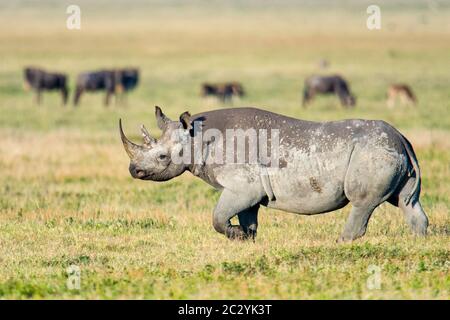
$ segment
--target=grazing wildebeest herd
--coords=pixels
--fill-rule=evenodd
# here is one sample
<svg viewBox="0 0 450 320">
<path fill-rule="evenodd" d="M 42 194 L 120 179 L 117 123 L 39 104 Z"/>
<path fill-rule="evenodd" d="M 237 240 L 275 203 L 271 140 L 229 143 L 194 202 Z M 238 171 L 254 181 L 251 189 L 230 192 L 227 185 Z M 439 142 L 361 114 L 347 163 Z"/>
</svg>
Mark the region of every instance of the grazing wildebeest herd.
<svg viewBox="0 0 450 320">
<path fill-rule="evenodd" d="M 167 181 L 188 171 L 222 192 L 213 214 L 213 225 L 216 230 L 231 239 L 255 239 L 258 223 L 258 211 L 261 205 L 299 214 L 314 215 L 336 210 L 352 203 L 353 207 L 339 240 L 351 241 L 364 235 L 372 213 L 381 203 L 388 202 L 402 210 L 413 232 L 419 235 L 426 235 L 428 220 L 419 200 L 421 181 L 419 165 L 411 144 L 400 132 L 384 121 L 364 120 L 348 120 L 325 122 L 314 122 L 301 120 L 254 108 L 223 109 L 201 113 L 191 116 L 188 111 L 179 116 L 179 120 L 172 121 L 156 106 L 156 118 L 158 126 L 163 132 L 159 140 L 152 137 L 142 125 L 143 145 L 138 145 L 126 138 L 120 122 L 120 133 L 123 144 L 130 159 L 129 171 L 133 178 L 156 181 Z M 113 95 L 117 100 L 139 84 L 139 70 L 135 68 L 117 68 L 79 73 L 76 82 L 73 103 L 77 107 L 84 92 L 105 91 L 104 105 L 108 106 Z M 319 94 L 335 94 L 344 108 L 355 107 L 356 101 L 348 81 L 339 75 L 313 75 L 305 79 L 301 103 L 305 107 Z M 25 68 L 25 85 L 36 91 L 38 104 L 43 90 L 57 90 L 61 92 L 64 105 L 68 98 L 68 79 L 65 74 L 48 72 L 38 68 Z M 231 103 L 234 98 L 242 98 L 245 94 L 243 85 L 235 81 L 230 82 L 201 84 L 201 97 L 214 97 L 223 103 Z M 407 84 L 395 84 L 388 87 L 387 104 L 392 107 L 398 97 L 404 103 L 416 104 L 416 97 Z M 270 144 L 270 161 L 264 161 L 261 152 L 264 140 Z M 249 154 L 236 161 L 239 147 L 239 139 Z M 231 218 L 238 216 L 239 225 L 231 225 Z M 223 156 L 231 147 L 232 157 Z M 250 160 L 252 149 L 256 155 L 255 161 Z M 234 130 L 230 136 L 228 130 Z"/>
<path fill-rule="evenodd" d="M 80 102 L 81 95 L 85 92 L 103 91 L 106 93 L 103 105 L 108 106 L 112 95 L 117 99 L 124 96 L 128 92 L 132 90 L 138 85 L 139 79 L 139 70 L 136 68 L 123 68 L 121 69 L 107 69 L 89 72 L 84 72 L 79 74 L 76 80 L 76 84 L 73 101 L 74 106 L 77 106 Z M 36 91 L 36 102 L 38 105 L 41 103 L 43 91 L 60 91 L 62 95 L 63 105 L 67 103 L 69 94 L 68 83 L 68 76 L 63 73 L 49 72 L 41 68 L 33 67 L 26 67 L 24 70 L 24 86 L 26 90 L 31 89 Z"/>
<path fill-rule="evenodd" d="M 117 101 L 125 97 L 126 93 L 134 89 L 139 84 L 139 70 L 135 68 L 129 68 L 115 69 L 111 68 L 79 73 L 76 79 L 73 101 L 74 106 L 79 105 L 83 92 L 105 91 L 104 105 L 108 107 L 112 96 Z M 305 79 L 303 88 L 302 105 L 305 109 L 318 94 L 329 95 L 336 95 L 344 108 L 356 106 L 356 97 L 351 93 L 349 82 L 340 75 L 313 75 Z M 40 104 L 42 97 L 42 92 L 57 90 L 61 92 L 64 106 L 67 102 L 69 93 L 68 84 L 68 76 L 63 73 L 49 72 L 41 68 L 27 67 L 24 71 L 25 88 L 36 91 L 36 103 Z M 213 97 L 224 103 L 230 103 L 235 98 L 243 98 L 246 93 L 242 84 L 236 81 L 216 83 L 205 82 L 201 84 L 201 96 L 205 98 Z M 417 99 L 410 86 L 406 84 L 393 84 L 388 87 L 387 94 L 387 105 L 392 108 L 398 99 L 404 104 L 416 105 Z M 329 61 L 321 60 L 320 65 L 328 66 Z"/>
</svg>

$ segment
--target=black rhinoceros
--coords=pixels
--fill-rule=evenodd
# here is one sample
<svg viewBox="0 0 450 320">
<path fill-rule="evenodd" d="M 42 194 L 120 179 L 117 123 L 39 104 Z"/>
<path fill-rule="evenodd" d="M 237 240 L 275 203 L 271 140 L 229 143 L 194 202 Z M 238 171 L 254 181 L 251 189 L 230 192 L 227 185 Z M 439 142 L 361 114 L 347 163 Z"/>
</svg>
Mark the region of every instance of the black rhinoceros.
<svg viewBox="0 0 450 320">
<path fill-rule="evenodd" d="M 386 122 L 377 120 L 348 120 L 325 122 L 305 121 L 254 108 L 223 109 L 201 113 L 192 116 L 187 112 L 183 113 L 177 121 L 172 121 L 156 106 L 157 123 L 163 134 L 158 140 L 150 136 L 147 130 L 142 126 L 144 144 L 138 145 L 127 139 L 119 122 L 122 142 L 131 160 L 129 170 L 134 178 L 156 181 L 166 181 L 189 171 L 222 192 L 213 214 L 213 225 L 216 230 L 231 239 L 255 238 L 257 227 L 257 216 L 260 205 L 295 213 L 310 215 L 323 213 L 339 209 L 351 202 L 353 206 L 339 241 L 353 240 L 365 234 L 369 219 L 375 208 L 385 201 L 401 208 L 413 232 L 425 236 L 429 221 L 419 201 L 421 182 L 419 166 L 411 145 L 402 134 Z M 265 156 L 262 152 L 265 140 L 271 147 Z M 246 150 L 244 158 L 235 155 L 242 146 Z M 232 225 L 230 219 L 238 214 L 239 225 Z"/>
</svg>

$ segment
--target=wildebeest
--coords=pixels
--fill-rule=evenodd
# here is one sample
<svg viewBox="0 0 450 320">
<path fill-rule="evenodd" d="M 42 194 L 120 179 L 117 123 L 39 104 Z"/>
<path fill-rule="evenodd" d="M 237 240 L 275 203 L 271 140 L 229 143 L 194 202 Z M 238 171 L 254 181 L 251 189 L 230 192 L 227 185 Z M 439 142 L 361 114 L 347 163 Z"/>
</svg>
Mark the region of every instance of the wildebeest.
<svg viewBox="0 0 450 320">
<path fill-rule="evenodd" d="M 65 105 L 67 101 L 68 97 L 67 76 L 62 73 L 48 72 L 42 68 L 30 67 L 26 67 L 24 70 L 24 84 L 26 89 L 30 88 L 36 92 L 36 100 L 37 104 L 40 104 L 42 97 L 42 91 L 51 90 L 56 90 L 61 92 L 63 104 Z"/>
<path fill-rule="evenodd" d="M 303 99 L 302 106 L 306 107 L 309 102 L 314 98 L 316 94 L 336 94 L 339 98 L 342 106 L 348 107 L 355 105 L 356 101 L 355 97 L 351 93 L 347 81 L 339 75 L 325 76 L 314 75 L 306 79 L 304 84 Z"/>
<path fill-rule="evenodd" d="M 414 105 L 417 103 L 417 99 L 410 86 L 405 84 L 393 84 L 389 86 L 387 93 L 387 105 L 392 108 L 395 104 L 398 97 L 399 98 L 402 104 L 410 104 Z"/>
<path fill-rule="evenodd" d="M 167 181 L 188 171 L 222 192 L 214 211 L 213 222 L 214 229 L 232 239 L 246 239 L 256 236 L 258 211 L 261 205 L 290 212 L 309 215 L 319 214 L 339 209 L 351 202 L 353 206 L 339 241 L 353 240 L 365 234 L 368 222 L 375 208 L 386 201 L 401 208 L 412 231 L 419 235 L 426 235 L 428 219 L 420 203 L 421 176 L 418 162 L 410 142 L 398 131 L 386 122 L 378 120 L 347 120 L 327 122 L 314 122 L 300 120 L 254 108 L 225 109 L 206 112 L 191 116 L 188 112 L 183 113 L 178 120 L 172 121 L 157 106 L 155 112 L 158 126 L 162 131 L 162 136 L 158 140 L 150 136 L 145 127 L 141 127 L 144 143 L 140 145 L 131 142 L 125 135 L 119 121 L 121 140 L 130 159 L 129 171 L 132 177 L 144 180 Z M 257 161 L 250 161 L 247 155 L 241 163 L 233 156 L 223 158 L 224 153 L 237 150 L 236 138 L 242 142 L 243 136 L 248 153 L 257 152 Z M 269 135 L 272 153 L 270 163 L 258 150 Z M 239 225 L 232 225 L 230 219 L 237 215 L 239 219 Z M 252 132 L 257 135 L 257 141 L 250 142 Z"/>
<path fill-rule="evenodd" d="M 116 100 L 119 95 L 131 90 L 137 86 L 139 79 L 139 73 L 138 69 L 132 68 L 125 69 L 120 69 L 100 70 L 98 71 L 81 73 L 77 78 L 76 89 L 74 97 L 74 106 L 78 105 L 82 94 L 85 91 L 105 91 L 106 93 L 104 102 L 105 106 L 108 106 L 110 101 L 111 96 L 115 96 Z"/>
<path fill-rule="evenodd" d="M 236 82 L 229 82 L 227 83 L 217 83 L 219 84 L 206 83 L 202 84 L 202 91 L 201 93 L 203 97 L 213 96 L 219 98 L 222 102 L 226 102 L 230 100 L 234 97 L 243 97 L 245 93 L 243 87 L 240 83 Z"/>
</svg>

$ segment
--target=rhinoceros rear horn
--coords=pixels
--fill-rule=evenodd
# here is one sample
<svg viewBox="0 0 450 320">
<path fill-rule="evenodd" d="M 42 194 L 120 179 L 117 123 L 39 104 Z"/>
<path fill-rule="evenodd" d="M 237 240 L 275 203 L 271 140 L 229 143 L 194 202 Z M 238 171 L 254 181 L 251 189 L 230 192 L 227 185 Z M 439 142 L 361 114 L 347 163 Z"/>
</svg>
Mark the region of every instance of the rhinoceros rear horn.
<svg viewBox="0 0 450 320">
<path fill-rule="evenodd" d="M 141 131 L 144 142 L 146 146 L 152 147 L 155 143 L 156 145 L 156 139 L 152 137 L 151 136 L 147 129 L 146 129 L 144 125 L 141 125 Z"/>
<path fill-rule="evenodd" d="M 136 144 L 130 141 L 125 135 L 123 131 L 121 120 L 120 118 L 119 120 L 119 126 L 121 138 L 125 150 L 130 158 L 131 159 L 132 159 L 140 152 L 141 152 L 143 147 Z"/>
</svg>

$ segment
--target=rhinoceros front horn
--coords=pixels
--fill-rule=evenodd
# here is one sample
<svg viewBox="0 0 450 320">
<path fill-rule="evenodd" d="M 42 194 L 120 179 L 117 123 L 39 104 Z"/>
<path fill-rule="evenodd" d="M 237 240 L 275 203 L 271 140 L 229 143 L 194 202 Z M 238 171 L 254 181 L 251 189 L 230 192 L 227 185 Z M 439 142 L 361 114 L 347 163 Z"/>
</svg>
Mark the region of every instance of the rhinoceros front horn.
<svg viewBox="0 0 450 320">
<path fill-rule="evenodd" d="M 119 119 L 119 124 L 121 139 L 126 152 L 128 152 L 127 153 L 131 160 L 132 159 L 141 151 L 143 147 L 136 144 L 130 141 L 125 135 L 123 131 L 122 126 L 121 119 Z"/>
</svg>

